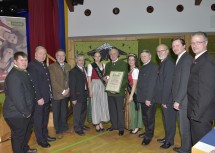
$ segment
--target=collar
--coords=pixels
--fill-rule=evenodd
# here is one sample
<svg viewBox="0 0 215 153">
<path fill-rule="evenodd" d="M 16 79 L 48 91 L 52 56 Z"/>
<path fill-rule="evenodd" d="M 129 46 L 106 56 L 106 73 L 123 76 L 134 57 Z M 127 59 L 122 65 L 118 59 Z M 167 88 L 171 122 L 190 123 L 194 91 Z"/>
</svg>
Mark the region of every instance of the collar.
<svg viewBox="0 0 215 153">
<path fill-rule="evenodd" d="M 28 71 L 25 69 L 21 69 L 16 65 L 14 63 L 14 68 L 19 71 L 26 72 Z"/>
<path fill-rule="evenodd" d="M 112 61 L 112 63 L 116 63 L 118 61 L 118 57 L 115 61 Z"/>
<path fill-rule="evenodd" d="M 206 50 L 204 51 L 199 54 L 195 56 L 195 60 L 199 57 L 206 52 L 208 51 Z"/>
<path fill-rule="evenodd" d="M 148 65 L 146 64 L 150 63 L 151 60 L 150 60 L 146 63 L 142 65 Z"/>
</svg>

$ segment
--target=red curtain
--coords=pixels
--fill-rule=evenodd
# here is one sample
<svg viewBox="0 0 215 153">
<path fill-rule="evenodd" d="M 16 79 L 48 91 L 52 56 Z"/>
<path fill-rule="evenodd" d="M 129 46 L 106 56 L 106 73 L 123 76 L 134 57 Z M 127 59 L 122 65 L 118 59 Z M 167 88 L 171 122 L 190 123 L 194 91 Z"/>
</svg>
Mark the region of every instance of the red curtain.
<svg viewBox="0 0 215 153">
<path fill-rule="evenodd" d="M 60 46 L 59 39 L 59 31 L 58 10 L 58 0 L 29 0 L 28 2 L 29 16 L 29 22 L 30 42 L 30 48 L 31 60 L 35 59 L 34 58 L 35 52 L 35 48 L 39 45 L 43 46 L 47 49 L 47 53 L 54 57 L 55 51 L 60 48 L 58 47 Z"/>
</svg>

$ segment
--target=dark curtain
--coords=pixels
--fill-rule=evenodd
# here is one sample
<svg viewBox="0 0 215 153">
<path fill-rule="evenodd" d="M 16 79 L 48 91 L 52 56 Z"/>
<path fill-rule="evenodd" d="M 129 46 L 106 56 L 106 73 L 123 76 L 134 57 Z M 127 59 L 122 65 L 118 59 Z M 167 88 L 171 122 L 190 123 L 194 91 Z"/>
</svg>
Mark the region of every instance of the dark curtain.
<svg viewBox="0 0 215 153">
<path fill-rule="evenodd" d="M 58 6 L 58 0 L 29 0 L 28 2 L 29 16 L 29 22 L 30 42 L 30 48 L 31 60 L 35 59 L 34 58 L 35 52 L 35 48 L 39 45 L 43 46 L 47 49 L 47 53 L 54 57 L 55 51 L 60 48 L 59 37 L 59 27 Z"/>
</svg>

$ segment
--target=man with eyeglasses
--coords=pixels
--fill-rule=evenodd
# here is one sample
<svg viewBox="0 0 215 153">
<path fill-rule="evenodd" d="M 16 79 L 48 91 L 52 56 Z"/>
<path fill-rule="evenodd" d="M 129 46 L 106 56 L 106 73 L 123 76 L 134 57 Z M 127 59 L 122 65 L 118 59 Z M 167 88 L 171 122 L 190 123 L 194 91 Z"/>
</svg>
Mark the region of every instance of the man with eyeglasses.
<svg viewBox="0 0 215 153">
<path fill-rule="evenodd" d="M 193 51 L 195 54 L 195 60 L 191 66 L 190 77 L 189 76 L 188 87 L 188 117 L 190 120 L 191 130 L 192 146 L 196 143 L 205 135 L 212 129 L 213 120 L 215 119 L 215 61 L 214 57 L 207 52 L 207 48 L 208 40 L 207 34 L 203 32 L 197 32 L 191 35 L 191 47 Z"/>
<path fill-rule="evenodd" d="M 168 47 L 164 44 L 160 44 L 157 48 L 157 55 L 161 62 L 159 66 L 158 75 L 158 77 L 156 83 L 155 90 L 154 94 L 155 102 L 158 103 L 162 104 L 162 114 L 164 123 L 165 137 L 161 139 L 156 140 L 163 145 L 159 146 L 164 149 L 167 149 L 174 144 L 174 139 L 176 128 L 176 112 L 173 107 L 172 87 L 173 77 L 173 76 L 175 65 L 173 61 L 168 55 L 169 55 L 169 51 Z"/>
</svg>

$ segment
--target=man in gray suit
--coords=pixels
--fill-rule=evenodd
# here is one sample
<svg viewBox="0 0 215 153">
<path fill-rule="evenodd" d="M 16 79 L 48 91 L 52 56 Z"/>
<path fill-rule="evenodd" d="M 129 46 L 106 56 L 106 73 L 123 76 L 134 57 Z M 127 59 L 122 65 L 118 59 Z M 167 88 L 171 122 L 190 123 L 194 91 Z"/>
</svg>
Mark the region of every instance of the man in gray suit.
<svg viewBox="0 0 215 153">
<path fill-rule="evenodd" d="M 185 49 L 185 43 L 184 39 L 178 38 L 176 38 L 172 40 L 172 49 L 174 53 L 178 56 L 176 63 L 173 79 L 172 91 L 173 95 L 174 109 L 178 111 L 178 115 L 180 127 L 181 139 L 181 147 L 174 147 L 173 150 L 180 153 L 190 153 L 191 149 L 191 142 L 190 127 L 189 120 L 187 116 L 187 105 L 188 101 L 187 94 L 187 86 L 190 73 L 190 69 L 192 62 L 192 57 Z"/>
<path fill-rule="evenodd" d="M 208 40 L 207 34 L 203 32 L 197 32 L 192 35 L 191 40 L 191 45 L 192 49 L 195 54 L 195 62 L 191 65 L 190 78 L 189 76 L 188 87 L 188 116 L 190 120 L 191 130 L 192 146 L 196 143 L 206 134 L 212 129 L 213 121 L 215 118 L 215 61 L 214 57 L 207 52 L 207 48 Z"/>
<path fill-rule="evenodd" d="M 155 102 L 158 103 L 162 104 L 162 114 L 164 123 L 165 137 L 161 139 L 156 140 L 161 143 L 163 143 L 160 147 L 164 149 L 167 149 L 174 144 L 174 139 L 176 128 L 176 112 L 173 108 L 172 86 L 173 76 L 175 65 L 173 61 L 168 55 L 169 55 L 169 51 L 168 47 L 164 44 L 160 44 L 157 48 L 157 53 L 158 57 L 161 61 L 158 72 L 158 77 L 156 82 L 155 91 Z"/>
</svg>

